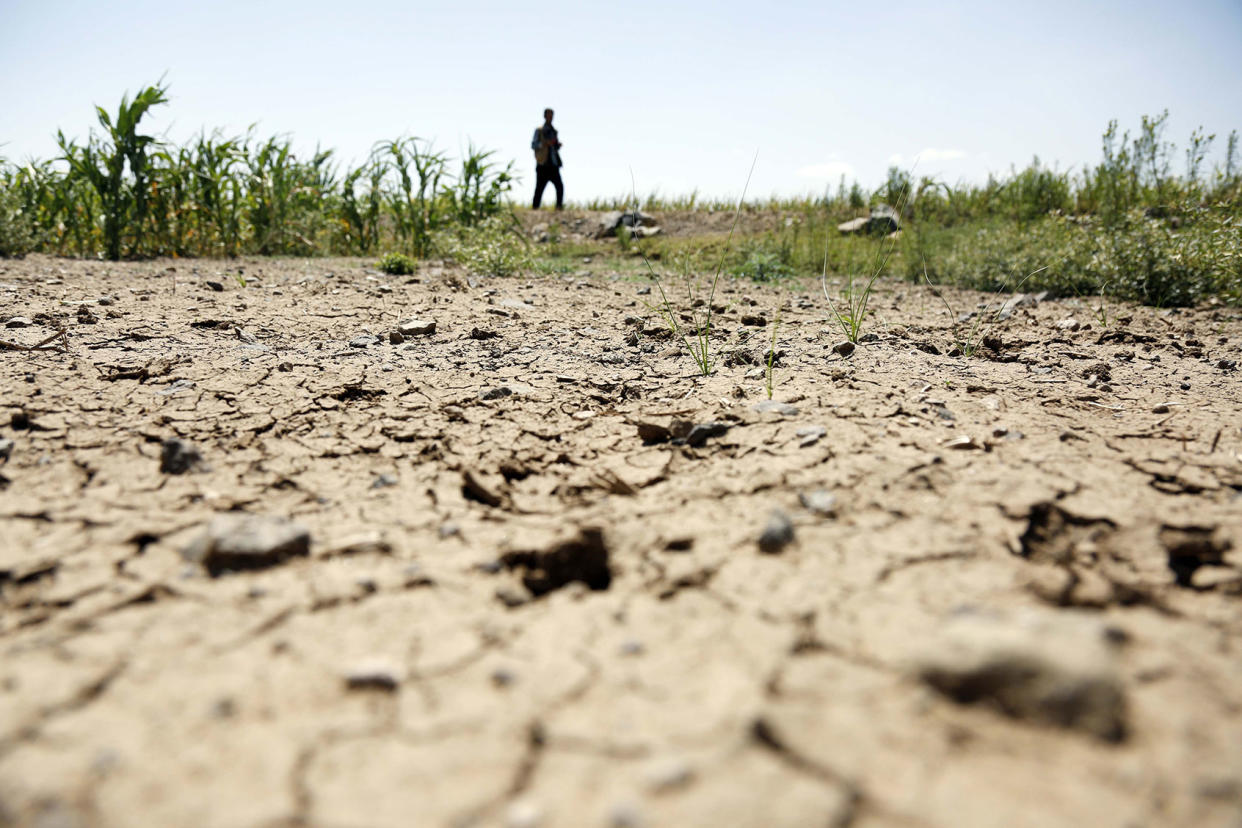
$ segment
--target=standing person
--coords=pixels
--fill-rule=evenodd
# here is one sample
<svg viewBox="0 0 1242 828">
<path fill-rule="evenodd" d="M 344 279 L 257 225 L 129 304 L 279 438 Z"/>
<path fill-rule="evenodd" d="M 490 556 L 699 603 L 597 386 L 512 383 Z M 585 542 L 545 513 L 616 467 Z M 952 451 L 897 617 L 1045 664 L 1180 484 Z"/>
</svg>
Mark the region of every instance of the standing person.
<svg viewBox="0 0 1242 828">
<path fill-rule="evenodd" d="M 559 151 L 561 145 L 556 130 L 552 125 L 554 113 L 553 109 L 544 109 L 544 124 L 535 130 L 531 145 L 536 161 L 536 186 L 533 201 L 533 209 L 539 209 L 544 189 L 549 182 L 553 183 L 556 193 L 556 210 L 563 209 L 563 185 L 560 174 L 562 163 Z"/>
</svg>

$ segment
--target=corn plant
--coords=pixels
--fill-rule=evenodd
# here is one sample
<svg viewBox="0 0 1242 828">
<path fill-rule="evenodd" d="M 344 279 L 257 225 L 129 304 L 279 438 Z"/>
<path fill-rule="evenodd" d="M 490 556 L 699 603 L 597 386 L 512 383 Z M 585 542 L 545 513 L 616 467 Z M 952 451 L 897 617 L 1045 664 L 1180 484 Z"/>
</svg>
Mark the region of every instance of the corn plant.
<svg viewBox="0 0 1242 828">
<path fill-rule="evenodd" d="M 73 175 L 88 182 L 100 199 L 103 213 L 105 254 L 109 260 L 120 260 L 125 235 L 130 236 L 130 250 L 140 249 L 148 212 L 149 147 L 157 141 L 154 137 L 137 133 L 138 124 L 150 108 L 168 101 L 166 87 L 158 84 L 143 89 L 130 101 L 127 95 L 123 96 L 115 118 L 101 107 L 96 107 L 98 122 L 107 132 L 102 137 L 92 131 L 86 145 L 77 145 L 58 130 L 58 143 Z"/>
<path fill-rule="evenodd" d="M 512 161 L 499 171 L 496 163 L 489 160 L 495 153 L 488 151 L 481 151 L 471 143 L 461 162 L 461 170 L 453 186 L 445 190 L 455 222 L 465 226 L 471 226 L 500 211 L 502 198 L 512 180 Z"/>
</svg>

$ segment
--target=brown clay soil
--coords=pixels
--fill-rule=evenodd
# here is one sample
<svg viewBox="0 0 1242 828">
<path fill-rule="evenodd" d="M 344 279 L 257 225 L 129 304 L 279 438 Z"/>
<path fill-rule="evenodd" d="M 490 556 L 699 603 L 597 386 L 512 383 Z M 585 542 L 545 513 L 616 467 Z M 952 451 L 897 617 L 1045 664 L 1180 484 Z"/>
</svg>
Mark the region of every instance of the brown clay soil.
<svg viewBox="0 0 1242 828">
<path fill-rule="evenodd" d="M 952 320 L 990 297 L 948 291 L 952 312 L 924 286 L 880 284 L 866 342 L 842 357 L 816 284 L 797 290 L 731 283 L 717 296 L 720 368 L 707 379 L 663 332 L 643 283 L 616 276 L 601 259 L 570 275 L 488 280 L 434 264 L 409 277 L 384 276 L 359 259 L 108 264 L 37 257 L 0 264 L 0 317 L 27 317 L 30 326 L 1 329 L 0 476 L 0 825 L 449 826 L 1242 825 L 1242 442 L 1241 323 L 1237 310 L 1114 307 L 1107 328 L 1073 300 L 1019 304 L 973 357 L 950 356 Z M 309 555 L 257 555 L 246 572 L 203 565 L 203 532 L 226 511 L 291 519 L 310 532 Z M 171 437 L 194 444 L 204 461 L 182 474 L 161 472 L 162 443 Z M 769 325 L 779 308 L 774 406 L 761 411 Z M 391 344 L 388 333 L 409 316 L 436 322 L 435 331 Z"/>
</svg>

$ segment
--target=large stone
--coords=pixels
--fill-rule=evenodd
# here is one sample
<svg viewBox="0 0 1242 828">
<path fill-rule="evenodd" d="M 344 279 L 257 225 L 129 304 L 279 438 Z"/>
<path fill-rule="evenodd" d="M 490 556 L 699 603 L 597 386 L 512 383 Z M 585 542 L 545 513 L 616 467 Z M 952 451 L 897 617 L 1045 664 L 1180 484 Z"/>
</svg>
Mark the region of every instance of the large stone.
<svg viewBox="0 0 1242 828">
<path fill-rule="evenodd" d="M 310 543 L 310 532 L 301 525 L 284 518 L 240 513 L 216 515 L 209 523 L 202 534 L 182 552 L 186 560 L 201 564 L 214 577 L 233 571 L 263 569 L 281 564 L 290 558 L 309 555 Z"/>
<path fill-rule="evenodd" d="M 885 235 L 898 231 L 900 227 L 899 213 L 887 204 L 880 204 L 871 208 L 868 216 L 856 218 L 838 225 L 838 232 L 848 235 L 864 233 L 880 235 Z"/>
<path fill-rule="evenodd" d="M 654 218 L 639 211 L 611 211 L 600 216 L 595 234 L 597 238 L 615 236 L 621 226 L 630 228 L 633 236 L 641 238 L 646 236 L 653 235 L 659 232 Z"/>
<path fill-rule="evenodd" d="M 436 322 L 433 320 L 427 320 L 415 318 L 409 318 L 399 322 L 395 330 L 404 337 L 408 337 L 428 335 L 434 334 L 436 330 Z"/>
<path fill-rule="evenodd" d="M 1013 718 L 1078 730 L 1107 741 L 1120 741 L 1126 736 L 1126 701 L 1124 689 L 1115 667 L 1115 650 L 1124 635 L 1093 618 L 1044 612 L 999 613 L 969 609 L 957 612 L 945 621 L 932 647 L 923 647 L 915 658 L 916 671 L 922 681 L 958 703 L 988 705 Z"/>
</svg>

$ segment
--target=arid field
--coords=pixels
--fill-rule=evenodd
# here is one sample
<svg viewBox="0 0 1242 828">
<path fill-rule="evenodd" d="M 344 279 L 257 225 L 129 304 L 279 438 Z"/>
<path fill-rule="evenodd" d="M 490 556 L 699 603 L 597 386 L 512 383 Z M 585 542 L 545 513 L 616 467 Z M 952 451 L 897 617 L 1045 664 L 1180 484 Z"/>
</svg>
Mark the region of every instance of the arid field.
<svg viewBox="0 0 1242 828">
<path fill-rule="evenodd" d="M 610 256 L 577 256 L 560 272 L 487 279 L 455 265 L 424 262 L 408 277 L 381 273 L 372 258 L 163 259 L 110 263 L 36 255 L 0 262 L 0 719 L 0 825 L 31 826 L 767 826 L 996 826 L 1177 826 L 1242 826 L 1242 312 L 1220 303 L 1173 309 L 1028 295 L 978 293 L 881 279 L 863 337 L 849 348 L 815 280 L 763 284 L 724 277 L 712 303 L 714 373 L 705 377 L 670 331 L 651 281 Z M 671 275 L 668 297 L 684 331 L 696 308 Z M 963 331 L 978 334 L 968 356 L 953 350 Z"/>
</svg>

